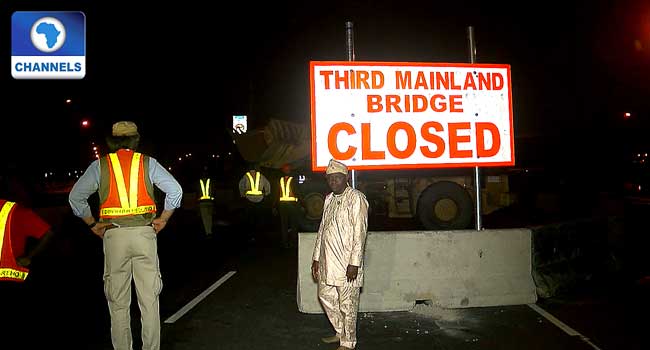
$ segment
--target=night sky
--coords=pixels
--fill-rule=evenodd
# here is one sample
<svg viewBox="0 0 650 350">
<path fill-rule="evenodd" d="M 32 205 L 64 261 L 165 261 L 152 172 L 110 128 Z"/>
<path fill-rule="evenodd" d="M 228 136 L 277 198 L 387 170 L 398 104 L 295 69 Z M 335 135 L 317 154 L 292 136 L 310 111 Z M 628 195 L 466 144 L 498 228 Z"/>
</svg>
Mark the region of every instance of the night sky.
<svg viewBox="0 0 650 350">
<path fill-rule="evenodd" d="M 1 33 L 0 78 L 2 82 L 2 135 L 12 154 L 2 157 L 14 163 L 47 166 L 58 163 L 77 164 L 83 169 L 89 163 L 79 145 L 108 131 L 112 122 L 130 118 L 140 125 L 143 141 L 156 156 L 164 159 L 197 149 L 220 151 L 229 147 L 228 129 L 233 114 L 248 114 L 254 127 L 271 117 L 304 122 L 309 121 L 309 60 L 346 60 L 345 21 L 354 23 L 356 61 L 468 62 L 467 27 L 474 26 L 478 63 L 511 64 L 515 131 L 518 140 L 535 140 L 535 148 L 548 150 L 564 164 L 583 163 L 605 165 L 632 149 L 644 147 L 641 137 L 648 126 L 649 110 L 648 82 L 650 78 L 650 2 L 638 0 L 622 1 L 544 1 L 540 2 L 460 1 L 371 1 L 245 2 L 219 3 L 202 1 L 152 2 L 147 7 L 134 1 L 1 1 Z M 17 10 L 80 10 L 86 14 L 86 51 L 87 73 L 84 80 L 53 81 L 13 80 L 10 68 L 10 15 Z M 82 129 L 79 123 L 84 117 L 92 121 L 92 129 Z M 631 120 L 622 120 L 625 110 L 633 113 Z M 72 105 L 65 105 L 65 98 L 72 98 Z"/>
</svg>

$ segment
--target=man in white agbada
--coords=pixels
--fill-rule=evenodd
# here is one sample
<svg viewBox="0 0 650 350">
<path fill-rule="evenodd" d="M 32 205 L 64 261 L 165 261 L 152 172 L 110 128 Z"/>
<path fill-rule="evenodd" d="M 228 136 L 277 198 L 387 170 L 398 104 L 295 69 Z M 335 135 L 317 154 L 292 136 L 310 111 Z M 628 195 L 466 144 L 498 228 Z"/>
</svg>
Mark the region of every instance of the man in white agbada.
<svg viewBox="0 0 650 350">
<path fill-rule="evenodd" d="M 322 339 L 325 343 L 340 343 L 338 350 L 347 350 L 354 349 L 356 345 L 356 325 L 360 291 L 363 284 L 363 261 L 367 231 L 368 203 L 364 194 L 348 185 L 348 169 L 344 164 L 333 159 L 329 162 L 326 172 L 327 183 L 333 192 L 325 197 L 323 214 L 312 258 L 311 275 L 318 284 L 318 298 L 336 334 Z"/>
</svg>

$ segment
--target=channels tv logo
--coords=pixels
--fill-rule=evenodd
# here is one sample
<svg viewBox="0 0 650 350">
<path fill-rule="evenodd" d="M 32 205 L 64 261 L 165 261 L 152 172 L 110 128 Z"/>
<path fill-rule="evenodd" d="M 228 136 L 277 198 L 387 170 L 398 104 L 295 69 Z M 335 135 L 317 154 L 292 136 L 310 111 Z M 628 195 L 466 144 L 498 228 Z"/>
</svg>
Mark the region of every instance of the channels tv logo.
<svg viewBox="0 0 650 350">
<path fill-rule="evenodd" d="M 16 79 L 83 79 L 86 73 L 85 46 L 85 13 L 77 11 L 61 11 L 57 12 L 31 11 L 15 11 L 12 16 L 12 76 Z"/>
</svg>

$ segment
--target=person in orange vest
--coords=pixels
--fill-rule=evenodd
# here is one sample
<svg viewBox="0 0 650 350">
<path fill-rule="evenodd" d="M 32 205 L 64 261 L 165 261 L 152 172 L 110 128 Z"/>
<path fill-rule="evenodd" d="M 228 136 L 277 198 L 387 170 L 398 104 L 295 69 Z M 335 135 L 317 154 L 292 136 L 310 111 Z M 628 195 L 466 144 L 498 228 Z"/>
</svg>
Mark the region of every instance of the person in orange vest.
<svg viewBox="0 0 650 350">
<path fill-rule="evenodd" d="M 29 335 L 33 328 L 25 327 L 28 323 L 33 325 L 33 310 L 39 310 L 38 304 L 43 296 L 43 291 L 34 289 L 30 272 L 33 259 L 37 259 L 47 248 L 55 235 L 52 226 L 31 209 L 13 201 L 0 198 L 0 300 L 2 300 L 2 306 L 0 314 L 0 328 L 6 334 L 10 334 L 12 338 L 20 339 L 21 347 L 26 348 L 28 340 L 32 340 Z M 36 246 L 28 245 L 29 239 L 38 239 Z"/>
<path fill-rule="evenodd" d="M 261 173 L 259 165 L 255 164 L 250 164 L 249 169 L 241 178 L 238 185 L 240 195 L 244 200 L 245 211 L 243 219 L 247 225 L 245 234 L 247 234 L 250 241 L 254 242 L 261 233 L 260 231 L 265 230 L 263 223 L 268 221 L 269 212 L 270 207 L 265 199 L 271 194 L 271 185 L 267 178 Z"/>
<path fill-rule="evenodd" d="M 160 321 L 159 296 L 162 289 L 162 282 L 157 249 L 157 235 L 164 229 L 175 210 L 180 207 L 183 191 L 177 180 L 154 158 L 136 151 L 140 138 L 136 124 L 130 121 L 120 121 L 112 125 L 112 135 L 106 138 L 109 154 L 93 161 L 74 185 L 69 195 L 69 201 L 73 214 L 82 219 L 92 233 L 103 239 L 104 263 L 104 288 L 110 314 L 112 343 L 115 349 L 131 349 L 133 344 L 130 319 L 131 285 L 135 285 L 140 310 L 142 350 L 160 350 Z M 99 199 L 99 221 L 91 212 L 87 199 L 97 191 Z M 154 185 L 165 194 L 163 207 L 161 212 L 155 202 Z"/>
<path fill-rule="evenodd" d="M 199 211 L 206 237 L 212 237 L 213 232 L 212 229 L 213 225 L 214 205 L 213 188 L 214 184 L 211 179 L 207 166 L 204 166 L 199 182 Z"/>
<path fill-rule="evenodd" d="M 279 180 L 279 194 L 277 204 L 277 209 L 280 219 L 280 230 L 283 248 L 289 248 L 297 244 L 297 233 L 299 229 L 299 220 L 298 222 L 300 208 L 299 203 L 299 196 L 297 182 L 299 180 L 292 175 L 291 166 L 288 164 L 284 164 L 281 169 L 283 174 Z"/>
<path fill-rule="evenodd" d="M 32 210 L 17 203 L 4 199 L 0 199 L 0 281 L 23 282 L 27 279 L 32 259 L 42 253 L 51 240 L 53 233 L 51 226 Z M 34 248 L 26 251 L 28 237 L 38 239 L 38 243 Z"/>
</svg>

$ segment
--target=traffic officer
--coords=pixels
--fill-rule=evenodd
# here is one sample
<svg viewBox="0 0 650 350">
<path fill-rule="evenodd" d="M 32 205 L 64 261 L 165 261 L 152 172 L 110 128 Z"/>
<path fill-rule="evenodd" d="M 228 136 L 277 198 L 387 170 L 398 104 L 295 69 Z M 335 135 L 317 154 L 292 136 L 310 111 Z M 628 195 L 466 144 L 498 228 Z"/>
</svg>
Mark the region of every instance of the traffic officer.
<svg viewBox="0 0 650 350">
<path fill-rule="evenodd" d="M 51 240 L 53 233 L 51 226 L 33 211 L 14 202 L 3 199 L 0 199 L 0 281 L 24 282 L 28 276 L 32 258 L 41 253 Z M 39 243 L 32 249 L 26 249 L 28 237 L 37 238 Z"/>
<path fill-rule="evenodd" d="M 298 203 L 299 201 L 296 180 L 291 173 L 291 166 L 288 164 L 284 164 L 281 169 L 283 174 L 280 178 L 279 195 L 277 205 L 280 218 L 280 230 L 283 247 L 288 248 L 296 244 L 297 240 L 297 234 L 299 227 L 299 222 L 298 222 L 300 207 Z"/>
<path fill-rule="evenodd" d="M 28 278 L 32 264 L 32 259 L 41 254 L 53 239 L 54 232 L 50 225 L 31 209 L 12 201 L 0 198 L 0 299 L 2 303 L 0 315 L 0 327 L 6 338 L 16 340 L 17 347 L 30 348 L 29 341 L 35 341 L 32 331 L 42 325 L 37 323 L 34 316 L 40 312 L 42 302 L 47 299 L 52 302 L 47 291 L 39 289 L 33 282 L 33 278 Z M 29 239 L 38 239 L 38 243 L 32 247 L 28 243 Z M 0 197 L 5 195 L 1 192 Z"/>
<path fill-rule="evenodd" d="M 269 207 L 265 199 L 270 195 L 271 191 L 270 181 L 261 173 L 259 165 L 255 164 L 250 164 L 249 169 L 242 177 L 239 182 L 239 192 L 241 197 L 245 198 L 244 205 L 245 208 L 243 221 L 246 223 L 248 236 L 250 241 L 255 241 L 256 237 L 263 228 L 263 223 L 268 221 Z"/>
<path fill-rule="evenodd" d="M 204 166 L 201 178 L 199 180 L 200 189 L 199 206 L 199 210 L 204 230 L 206 237 L 211 237 L 213 233 L 212 229 L 213 225 L 214 205 L 214 200 L 211 180 L 209 174 L 208 167 Z"/>
</svg>

